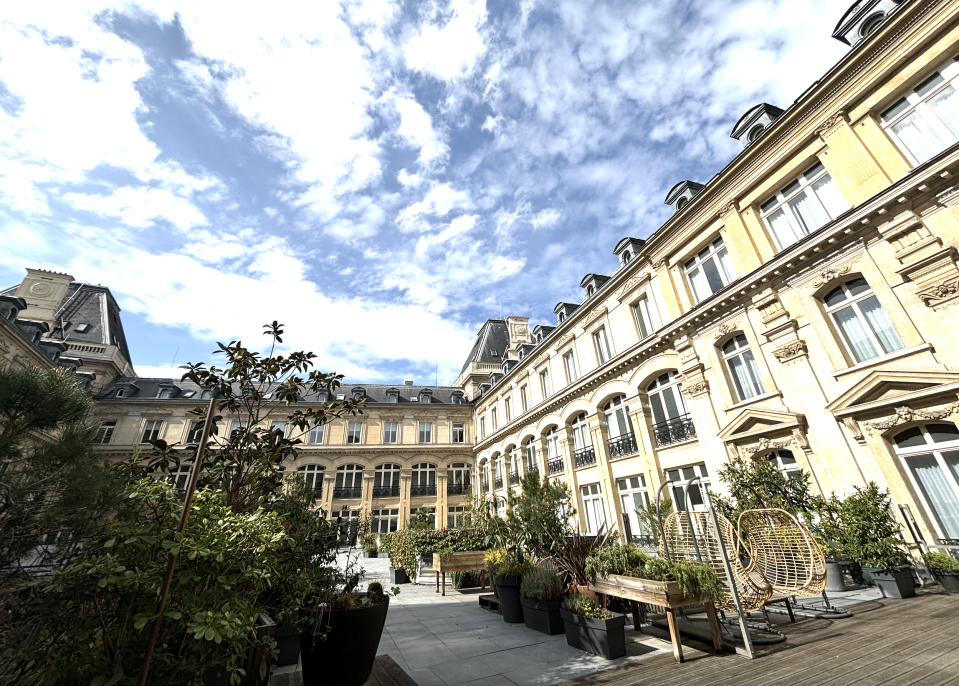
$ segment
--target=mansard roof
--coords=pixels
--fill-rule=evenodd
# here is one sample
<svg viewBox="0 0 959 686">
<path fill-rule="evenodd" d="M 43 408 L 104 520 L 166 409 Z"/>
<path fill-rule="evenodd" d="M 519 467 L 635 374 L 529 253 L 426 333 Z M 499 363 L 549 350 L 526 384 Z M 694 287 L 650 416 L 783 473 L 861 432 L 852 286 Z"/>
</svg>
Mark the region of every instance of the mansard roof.
<svg viewBox="0 0 959 686">
<path fill-rule="evenodd" d="M 488 319 L 477 334 L 477 338 L 462 368 L 461 373 L 467 369 L 471 363 L 488 363 L 495 364 L 502 363 L 510 343 L 509 327 L 505 319 Z"/>
</svg>

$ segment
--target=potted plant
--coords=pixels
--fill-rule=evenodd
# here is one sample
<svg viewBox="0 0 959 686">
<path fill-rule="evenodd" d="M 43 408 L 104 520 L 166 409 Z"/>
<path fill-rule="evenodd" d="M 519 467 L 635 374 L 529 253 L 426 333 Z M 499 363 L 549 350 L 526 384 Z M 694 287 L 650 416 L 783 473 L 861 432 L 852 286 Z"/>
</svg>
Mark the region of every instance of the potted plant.
<svg viewBox="0 0 959 686">
<path fill-rule="evenodd" d="M 934 551 L 923 554 L 923 559 L 927 567 L 933 575 L 938 583 L 948 592 L 959 592 L 959 560 L 949 554 L 937 551 Z"/>
<path fill-rule="evenodd" d="M 560 612 L 569 646 L 609 659 L 613 659 L 625 655 L 625 615 L 614 615 L 601 607 L 591 598 L 583 594 L 574 594 L 563 600 Z"/>
<path fill-rule="evenodd" d="M 524 621 L 522 604 L 520 600 L 520 585 L 527 565 L 514 556 L 507 556 L 505 560 L 498 564 L 495 570 L 495 582 L 498 589 L 498 596 L 503 620 L 508 623 L 519 623 Z"/>
<path fill-rule="evenodd" d="M 378 558 L 378 546 L 376 534 L 371 532 L 363 535 L 361 540 L 365 558 Z"/>
<path fill-rule="evenodd" d="M 596 595 L 588 590 L 589 576 L 586 565 L 588 558 L 606 541 L 602 533 L 594 538 L 585 537 L 579 531 L 574 531 L 568 536 L 558 535 L 554 537 L 554 553 L 552 560 L 564 574 L 568 589 L 573 593 L 580 593 L 596 599 Z"/>
<path fill-rule="evenodd" d="M 499 598 L 499 594 L 496 582 L 496 571 L 498 566 L 505 561 L 505 550 L 498 548 L 487 552 L 485 558 L 487 569 L 487 573 L 490 580 L 490 584 L 493 591 L 494 597 Z"/>
<path fill-rule="evenodd" d="M 557 635 L 565 630 L 560 612 L 563 596 L 563 582 L 556 568 L 541 566 L 533 566 L 524 574 L 520 587 L 522 610 L 526 627 L 548 635 Z"/>
</svg>

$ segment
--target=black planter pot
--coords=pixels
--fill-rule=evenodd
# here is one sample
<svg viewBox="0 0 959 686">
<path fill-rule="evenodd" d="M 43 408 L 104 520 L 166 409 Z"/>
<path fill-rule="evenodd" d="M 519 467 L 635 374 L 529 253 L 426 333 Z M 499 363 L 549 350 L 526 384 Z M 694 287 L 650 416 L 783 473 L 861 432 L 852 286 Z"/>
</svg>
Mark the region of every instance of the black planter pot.
<svg viewBox="0 0 959 686">
<path fill-rule="evenodd" d="M 498 592 L 498 596 L 503 620 L 507 623 L 520 623 L 524 621 L 523 612 L 523 607 L 520 601 L 520 594 L 519 589 L 522 578 L 521 576 L 495 576 Z"/>
<path fill-rule="evenodd" d="M 870 572 L 874 583 L 879 587 L 885 597 L 899 599 L 909 598 L 916 595 L 912 574 L 910 568 L 906 567 L 902 567 L 892 574 L 886 574 L 879 570 L 875 570 Z"/>
<path fill-rule="evenodd" d="M 293 625 L 278 624 L 276 628 L 276 634 L 275 638 L 279 652 L 275 662 L 276 666 L 284 666 L 297 664 L 300 652 L 300 642 L 298 630 Z"/>
<path fill-rule="evenodd" d="M 490 584 L 494 597 L 498 599 L 499 597 L 499 591 L 497 587 L 496 581 L 497 577 L 492 572 L 492 568 L 487 567 L 488 575 L 490 580 Z"/>
<path fill-rule="evenodd" d="M 552 601 L 536 601 L 525 598 L 521 598 L 524 621 L 526 627 L 548 635 L 556 635 L 564 632 L 564 624 L 560 612 L 562 600 Z"/>
<path fill-rule="evenodd" d="M 938 583 L 948 592 L 953 593 L 959 593 L 959 572 L 951 571 L 930 570 Z"/>
<path fill-rule="evenodd" d="M 300 635 L 303 686 L 360 686 L 365 683 L 371 673 L 388 611 L 389 601 L 388 596 L 386 601 L 375 605 L 363 606 L 350 610 L 335 610 L 324 615 L 326 638 L 312 636 L 312 627 Z"/>
<path fill-rule="evenodd" d="M 397 585 L 410 583 L 410 579 L 404 569 L 392 568 L 390 570 L 390 579 L 392 584 Z"/>
<path fill-rule="evenodd" d="M 563 621 L 568 645 L 608 659 L 614 659 L 625 655 L 625 615 L 617 615 L 605 620 L 588 618 L 570 613 L 561 608 L 560 612 Z"/>
<path fill-rule="evenodd" d="M 825 590 L 828 592 L 839 592 L 847 590 L 844 576 L 842 563 L 836 562 L 826 562 L 826 579 Z"/>
</svg>

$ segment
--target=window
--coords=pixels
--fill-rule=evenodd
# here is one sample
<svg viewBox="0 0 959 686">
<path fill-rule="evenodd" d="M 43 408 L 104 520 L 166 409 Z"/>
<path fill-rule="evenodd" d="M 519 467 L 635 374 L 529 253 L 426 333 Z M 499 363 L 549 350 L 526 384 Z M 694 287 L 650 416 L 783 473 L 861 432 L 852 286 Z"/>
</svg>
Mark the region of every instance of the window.
<svg viewBox="0 0 959 686">
<path fill-rule="evenodd" d="M 419 422 L 419 443 L 432 443 L 432 430 L 433 426 L 432 423 L 426 422 Z"/>
<path fill-rule="evenodd" d="M 620 479 L 617 483 L 622 505 L 622 511 L 628 523 L 631 536 L 647 536 L 653 532 L 646 531 L 637 511 L 645 509 L 650 503 L 644 476 L 640 475 Z"/>
<path fill-rule="evenodd" d="M 837 287 L 828 293 L 823 299 L 827 311 L 839 330 L 843 340 L 856 362 L 860 363 L 904 348 L 903 342 L 865 279 L 855 278 Z"/>
<path fill-rule="evenodd" d="M 885 14 L 879 13 L 868 18 L 863 24 L 860 30 L 860 36 L 864 38 L 871 34 L 882 24 L 885 18 Z"/>
<path fill-rule="evenodd" d="M 480 421 L 480 435 L 481 439 L 486 437 L 485 417 L 481 417 L 479 421 Z"/>
<path fill-rule="evenodd" d="M 780 248 L 785 248 L 821 227 L 847 210 L 849 205 L 821 162 L 816 164 L 774 195 L 761 206 L 761 214 L 772 232 Z"/>
<path fill-rule="evenodd" d="M 437 472 L 435 464 L 425 463 L 413 465 L 412 472 L 411 497 L 426 496 L 435 496 L 437 492 L 436 489 L 436 476 Z"/>
<path fill-rule="evenodd" d="M 625 251 L 624 251 L 622 256 L 623 262 L 624 265 L 629 263 L 632 257 L 631 251 L 627 250 Z"/>
<path fill-rule="evenodd" d="M 554 426 L 549 429 L 545 435 L 548 471 L 550 475 L 564 471 L 563 459 L 560 451 L 559 438 L 559 432 L 558 427 Z"/>
<path fill-rule="evenodd" d="M 915 488 L 921 495 L 925 508 L 937 526 L 941 538 L 954 539 L 959 538 L 959 429 L 952 423 L 932 423 L 918 425 L 900 432 L 894 438 L 895 450 L 905 465 Z"/>
<path fill-rule="evenodd" d="M 235 440 L 239 434 L 241 429 L 246 429 L 248 423 L 244 421 L 233 421 L 231 425 L 230 435 L 230 440 Z"/>
<path fill-rule="evenodd" d="M 116 421 L 103 421 L 100 425 L 97 430 L 94 440 L 96 444 L 108 444 L 110 443 L 116 427 L 117 423 Z"/>
<path fill-rule="evenodd" d="M 780 471 L 789 478 L 800 478 L 802 471 L 792 452 L 787 450 L 776 450 L 766 455 L 766 458 Z"/>
<path fill-rule="evenodd" d="M 175 489 L 181 492 L 185 492 L 189 484 L 190 474 L 192 467 L 189 465 L 181 465 L 180 467 L 173 469 L 169 472 L 169 479 Z"/>
<path fill-rule="evenodd" d="M 374 533 L 388 533 L 397 531 L 398 527 L 399 508 L 393 508 L 391 509 L 375 509 L 371 510 L 372 523 L 371 524 L 371 531 Z"/>
<path fill-rule="evenodd" d="M 396 422 L 384 422 L 383 427 L 383 444 L 393 444 L 397 443 L 397 433 L 398 427 Z"/>
<path fill-rule="evenodd" d="M 85 333 L 89 331 L 90 325 L 86 323 L 80 323 L 73 329 L 77 333 Z"/>
<path fill-rule="evenodd" d="M 917 164 L 921 164 L 959 140 L 959 97 L 955 88 L 956 77 L 959 73 L 959 64 L 953 62 L 928 78 L 881 114 L 882 124 L 904 148 Z"/>
<path fill-rule="evenodd" d="M 603 364 L 609 360 L 612 356 L 606 330 L 604 326 L 592 334 L 599 364 Z"/>
<path fill-rule="evenodd" d="M 461 423 L 454 423 L 452 426 L 452 443 L 465 443 L 465 424 Z"/>
<path fill-rule="evenodd" d="M 304 481 L 308 489 L 314 492 L 316 498 L 321 498 L 323 483 L 323 478 L 325 471 L 325 467 L 318 465 L 305 465 L 297 468 L 297 473 Z"/>
<path fill-rule="evenodd" d="M 325 429 L 325 424 L 317 424 L 311 428 L 308 439 L 310 444 L 322 444 L 324 439 Z"/>
<path fill-rule="evenodd" d="M 695 438 L 695 430 L 681 391 L 680 375 L 675 371 L 669 371 L 662 374 L 646 388 L 654 418 L 654 435 L 660 447 Z"/>
<path fill-rule="evenodd" d="M 360 498 L 362 494 L 363 468 L 361 465 L 350 464 L 337 467 L 335 480 L 333 498 Z"/>
<path fill-rule="evenodd" d="M 633 453 L 638 449 L 633 428 L 629 414 L 629 406 L 625 403 L 626 395 L 620 395 L 615 397 L 606 404 L 604 408 L 609 444 L 610 457 L 617 457 Z"/>
<path fill-rule="evenodd" d="M 761 124 L 758 124 L 751 129 L 748 135 L 748 140 L 750 143 L 753 142 L 759 138 L 765 130 L 765 126 Z"/>
<path fill-rule="evenodd" d="M 397 464 L 384 464 L 376 467 L 374 471 L 373 494 L 373 498 L 400 497 L 400 479 L 401 467 Z"/>
<path fill-rule="evenodd" d="M 522 385 L 520 388 L 521 404 L 522 410 L 524 414 L 528 412 L 529 408 L 528 389 L 526 385 Z"/>
<path fill-rule="evenodd" d="M 722 353 L 731 376 L 738 400 L 743 401 L 761 394 L 765 393 L 757 365 L 749 347 L 746 337 L 742 334 L 738 334 L 725 343 L 722 347 Z"/>
<path fill-rule="evenodd" d="M 361 436 L 362 424 L 358 422 L 348 422 L 347 443 L 350 444 L 356 444 L 360 443 Z"/>
<path fill-rule="evenodd" d="M 156 398 L 166 399 L 173 397 L 173 389 L 167 388 L 160 388 L 157 393 Z"/>
<path fill-rule="evenodd" d="M 542 393 L 545 400 L 552 395 L 552 390 L 549 372 L 549 369 L 545 369 L 539 374 Z"/>
<path fill-rule="evenodd" d="M 568 384 L 571 384 L 578 379 L 578 372 L 574 352 L 571 350 L 563 355 L 563 362 Z"/>
<path fill-rule="evenodd" d="M 672 487 L 674 507 L 678 510 L 701 510 L 705 509 L 703 493 L 704 488 L 708 493 L 709 478 L 704 462 L 690 466 L 666 471 L 667 481 L 676 482 Z M 701 480 L 692 485 L 688 490 L 690 507 L 687 507 L 683 489 L 680 485 L 685 483 L 698 476 Z"/>
<path fill-rule="evenodd" d="M 284 421 L 272 421 L 271 424 L 271 432 L 278 432 L 281 436 L 285 436 L 287 423 Z"/>
<path fill-rule="evenodd" d="M 692 286 L 696 303 L 701 302 L 730 283 L 735 279 L 735 273 L 727 250 L 724 246 L 722 238 L 717 238 L 710 245 L 703 249 L 694 257 L 685 263 L 685 271 Z"/>
<path fill-rule="evenodd" d="M 507 423 L 511 422 L 512 417 L 511 406 L 511 399 L 508 397 L 504 399 L 504 404 L 505 418 Z"/>
<path fill-rule="evenodd" d="M 145 422 L 141 443 L 148 443 L 159 439 L 163 422 L 159 420 L 149 420 Z"/>
<path fill-rule="evenodd" d="M 535 441 L 531 439 L 526 443 L 525 450 L 525 457 L 526 461 L 525 466 L 525 471 L 528 473 L 538 471 L 539 467 L 538 461 L 536 453 Z"/>
<path fill-rule="evenodd" d="M 187 435 L 187 443 L 198 443 L 202 437 L 203 425 L 203 421 L 199 420 L 195 420 L 190 423 Z"/>
<path fill-rule="evenodd" d="M 491 424 L 492 430 L 495 431 L 498 429 L 497 409 L 495 407 L 490 410 Z"/>
<path fill-rule="evenodd" d="M 631 307 L 635 324 L 641 340 L 647 337 L 657 329 L 658 325 L 652 311 L 650 302 L 648 297 L 644 295 L 635 303 Z"/>
<path fill-rule="evenodd" d="M 387 402 L 390 403 L 398 403 L 398 393 L 396 392 L 389 392 L 387 396 Z"/>
<path fill-rule="evenodd" d="M 203 390 L 201 393 L 201 399 L 205 399 L 207 400 L 212 398 L 213 396 L 213 391 L 211 390 Z"/>
<path fill-rule="evenodd" d="M 413 507 L 410 512 L 411 516 L 415 516 L 420 515 L 425 516 L 427 524 L 431 529 L 435 529 L 436 521 L 436 507 L 423 507 L 417 508 Z"/>
<path fill-rule="evenodd" d="M 587 417 L 585 413 L 579 413 L 572 424 L 574 448 L 577 452 L 587 448 L 591 449 L 592 445 Z"/>
<path fill-rule="evenodd" d="M 118 389 L 115 394 L 115 397 L 119 398 L 124 397 L 125 393 L 124 389 Z"/>
<path fill-rule="evenodd" d="M 471 480 L 471 471 L 469 465 L 465 463 L 452 463 L 447 471 L 447 495 L 465 495 L 469 492 L 469 488 Z"/>
<path fill-rule="evenodd" d="M 499 456 L 493 459 L 494 483 L 494 488 L 497 489 L 502 488 L 503 483 L 502 464 L 502 460 Z"/>
<path fill-rule="evenodd" d="M 602 496 L 600 490 L 599 484 L 592 484 L 590 485 L 581 486 L 581 492 L 583 499 L 583 504 L 586 533 L 589 535 L 596 535 L 606 526 L 605 509 Z"/>
<path fill-rule="evenodd" d="M 189 398 L 193 397 L 196 393 L 196 391 L 190 390 L 182 392 L 182 397 L 185 398 Z"/>
<path fill-rule="evenodd" d="M 462 506 L 453 506 L 447 508 L 447 529 L 454 529 L 461 528 L 464 524 L 466 507 Z"/>
</svg>

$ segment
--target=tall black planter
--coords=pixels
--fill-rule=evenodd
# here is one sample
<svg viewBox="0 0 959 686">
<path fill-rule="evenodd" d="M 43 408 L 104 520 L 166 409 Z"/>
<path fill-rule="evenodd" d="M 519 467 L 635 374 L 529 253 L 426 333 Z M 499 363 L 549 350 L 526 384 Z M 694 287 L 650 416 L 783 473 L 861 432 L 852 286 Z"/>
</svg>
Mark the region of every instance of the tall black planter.
<svg viewBox="0 0 959 686">
<path fill-rule="evenodd" d="M 410 583 L 410 580 L 405 570 L 401 568 L 390 568 L 390 579 L 392 584 L 397 585 Z"/>
<path fill-rule="evenodd" d="M 524 621 L 526 627 L 548 635 L 556 635 L 564 632 L 564 625 L 560 611 L 563 600 L 551 601 L 539 601 L 521 598 Z"/>
<path fill-rule="evenodd" d="M 959 572 L 949 571 L 931 570 L 932 573 L 937 582 L 948 592 L 953 593 L 959 593 Z"/>
<path fill-rule="evenodd" d="M 899 599 L 909 598 L 915 596 L 915 587 L 910 569 L 907 567 L 903 567 L 891 574 L 887 574 L 880 571 L 872 571 L 871 574 L 873 581 L 880 589 L 885 597 Z"/>
<path fill-rule="evenodd" d="M 276 659 L 276 666 L 284 666 L 297 664 L 300 652 L 300 648 L 299 633 L 295 626 L 284 624 L 277 624 L 275 641 L 276 639 L 278 650 L 278 655 Z"/>
<path fill-rule="evenodd" d="M 389 597 L 385 601 L 376 605 L 362 606 L 352 610 L 335 610 L 325 615 L 327 638 L 313 636 L 312 627 L 300 634 L 303 686 L 361 686 L 368 679 L 372 670 L 388 611 Z"/>
<path fill-rule="evenodd" d="M 523 607 L 520 601 L 520 593 L 519 589 L 522 578 L 521 576 L 497 576 L 496 581 L 501 612 L 503 619 L 506 623 L 520 623 L 524 621 L 523 612 Z"/>
<path fill-rule="evenodd" d="M 563 620 L 568 645 L 608 659 L 614 659 L 625 655 L 625 615 L 615 615 L 609 619 L 593 619 L 573 614 L 561 609 L 561 616 Z"/>
</svg>

